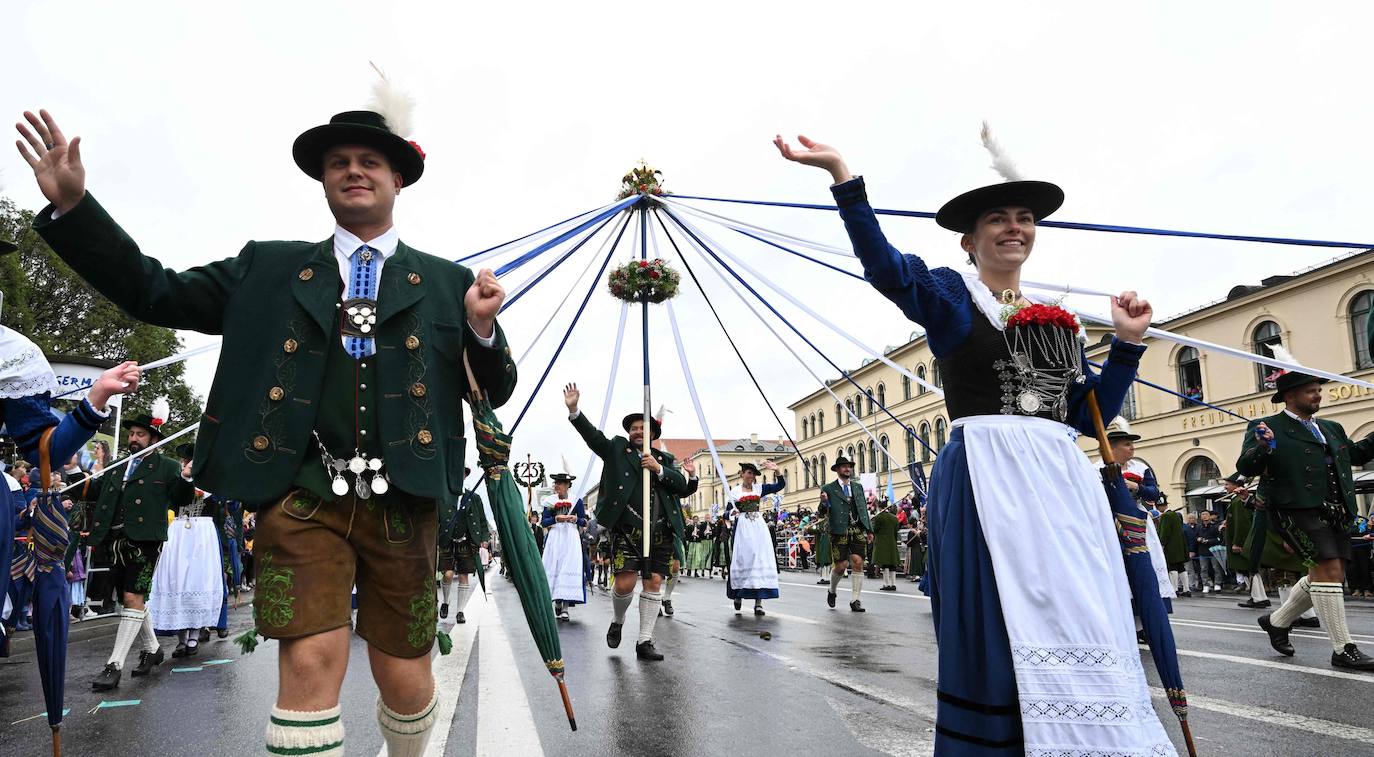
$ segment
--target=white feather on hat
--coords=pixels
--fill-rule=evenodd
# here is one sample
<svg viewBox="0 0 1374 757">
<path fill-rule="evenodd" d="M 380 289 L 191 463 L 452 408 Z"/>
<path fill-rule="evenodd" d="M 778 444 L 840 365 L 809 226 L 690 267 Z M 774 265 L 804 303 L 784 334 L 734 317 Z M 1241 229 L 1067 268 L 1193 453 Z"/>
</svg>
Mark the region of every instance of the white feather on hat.
<svg viewBox="0 0 1374 757">
<path fill-rule="evenodd" d="M 152 403 L 150 409 L 151 422 L 154 426 L 160 427 L 168 421 L 170 416 L 170 410 L 169 403 L 166 397 L 158 397 Z"/>
<path fill-rule="evenodd" d="M 983 120 L 980 135 L 982 143 L 993 159 L 992 168 L 1007 181 L 1022 181 L 1023 177 L 1015 163 L 1005 152 L 993 136 L 989 124 Z"/>
<path fill-rule="evenodd" d="M 1292 364 L 1298 364 L 1297 360 L 1280 342 L 1279 344 L 1269 345 L 1269 349 L 1276 360 Z"/>
<path fill-rule="evenodd" d="M 1116 425 L 1118 426 L 1119 430 L 1127 434 L 1132 434 L 1130 424 L 1124 416 L 1118 416 L 1115 421 Z"/>
<path fill-rule="evenodd" d="M 572 473 L 572 469 L 565 455 L 560 455 L 560 458 L 562 466 L 562 472 L 569 475 L 573 475 Z"/>
<path fill-rule="evenodd" d="M 410 139 L 413 129 L 413 113 L 415 104 L 412 97 L 389 79 L 376 64 L 369 62 L 373 69 L 377 72 L 379 79 L 373 86 L 372 99 L 367 108 L 381 115 L 388 129 L 393 133 L 405 139 Z"/>
</svg>

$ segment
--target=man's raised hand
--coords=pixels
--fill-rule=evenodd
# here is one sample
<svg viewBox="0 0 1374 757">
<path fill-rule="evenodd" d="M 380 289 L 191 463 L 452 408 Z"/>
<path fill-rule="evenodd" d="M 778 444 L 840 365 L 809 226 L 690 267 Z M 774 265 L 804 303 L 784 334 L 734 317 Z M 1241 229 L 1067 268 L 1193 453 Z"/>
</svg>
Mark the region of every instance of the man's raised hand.
<svg viewBox="0 0 1374 757">
<path fill-rule="evenodd" d="M 26 111 L 23 115 L 28 124 L 17 123 L 16 127 L 23 139 L 15 142 L 21 155 L 33 170 L 41 192 L 60 212 L 65 213 L 75 206 L 85 195 L 85 172 L 80 153 L 80 136 L 69 142 L 47 110 L 40 110 L 38 115 Z"/>
<path fill-rule="evenodd" d="M 580 392 L 575 383 L 565 385 L 564 394 L 565 405 L 571 414 L 578 412 L 578 405 L 580 398 Z"/>
</svg>

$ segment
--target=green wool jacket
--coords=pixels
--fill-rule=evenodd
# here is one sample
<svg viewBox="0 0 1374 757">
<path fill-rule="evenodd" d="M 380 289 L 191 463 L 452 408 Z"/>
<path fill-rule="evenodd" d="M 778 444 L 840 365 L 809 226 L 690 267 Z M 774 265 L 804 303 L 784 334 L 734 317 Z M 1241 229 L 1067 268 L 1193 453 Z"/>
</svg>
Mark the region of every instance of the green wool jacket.
<svg viewBox="0 0 1374 757">
<path fill-rule="evenodd" d="M 878 566 L 895 566 L 900 564 L 897 537 L 899 526 L 896 516 L 887 510 L 883 510 L 872 518 L 872 527 L 874 536 L 873 549 L 873 563 Z"/>
<path fill-rule="evenodd" d="M 199 486 L 252 507 L 280 497 L 292 486 L 303 464 L 322 465 L 314 439 L 329 339 L 338 340 L 337 311 L 343 287 L 331 242 L 249 242 L 237 256 L 177 273 L 144 254 L 89 193 L 72 210 L 53 221 L 51 205 L 35 218 L 34 228 L 79 275 L 131 316 L 155 325 L 224 335 L 218 365 L 198 434 L 193 472 Z M 464 354 L 494 408 L 506 403 L 516 385 L 516 369 L 499 326 L 493 348 L 480 347 L 468 326 L 463 299 L 475 276 L 468 268 L 415 250 L 402 243 L 382 268 L 375 335 L 379 434 L 387 474 L 394 487 L 415 496 L 448 501 L 462 493 L 465 447 L 463 397 L 467 392 Z"/>
<path fill-rule="evenodd" d="M 1228 553 L 1228 569 L 1249 572 L 1253 571 L 1254 567 L 1245 551 L 1249 546 L 1254 511 L 1236 498 L 1228 506 L 1227 527 L 1224 540 Z M 1294 552 L 1285 546 L 1279 533 L 1271 526 L 1266 534 L 1266 541 L 1261 561 L 1261 566 L 1305 575 L 1307 570 Z M 1232 545 L 1242 546 L 1242 552 L 1234 552 Z"/>
<path fill-rule="evenodd" d="M 1334 459 L 1344 505 L 1352 518 L 1357 514 L 1351 465 L 1363 465 L 1374 458 L 1374 433 L 1358 443 L 1352 442 L 1340 424 L 1324 419 L 1315 420 L 1327 443 L 1325 449 L 1304 425 L 1283 412 L 1249 423 L 1236 468 L 1247 477 L 1260 476 L 1256 493 L 1265 506 L 1280 509 L 1318 509 L 1328 496 L 1325 456 L 1329 451 Z M 1276 447 L 1272 449 L 1256 440 L 1253 430 L 1262 421 L 1275 435 Z"/>
<path fill-rule="evenodd" d="M 640 525 L 640 512 L 642 505 L 640 450 L 622 436 L 607 438 L 580 412 L 571 422 L 590 450 L 603 461 L 603 465 L 595 510 L 596 522 L 606 528 L 630 528 Z M 664 469 L 661 479 L 651 474 L 651 488 L 659 501 L 659 507 L 667 516 L 677 542 L 684 541 L 685 526 L 678 500 L 695 492 L 696 482 L 690 481 L 677 469 L 673 455 L 653 447 L 651 452 Z"/>
<path fill-rule="evenodd" d="M 168 512 L 191 503 L 195 496 L 195 487 L 182 478 L 182 466 L 179 461 L 163 456 L 155 451 L 144 456 L 128 481 L 124 480 L 124 467 L 117 468 L 104 475 L 91 520 L 91 526 L 85 544 L 98 545 L 105 541 L 115 523 L 116 513 L 122 502 L 124 534 L 132 541 L 166 541 L 168 531 Z"/>
<path fill-rule="evenodd" d="M 1171 510 L 1162 514 L 1156 523 L 1157 534 L 1163 548 L 1166 564 L 1170 566 L 1185 564 L 1188 559 L 1187 547 L 1183 529 L 1184 523 L 1181 513 L 1175 510 Z"/>
<path fill-rule="evenodd" d="M 827 483 L 822 489 L 822 495 L 826 500 L 822 510 L 828 515 L 831 534 L 840 535 L 847 533 L 851 518 L 851 509 L 857 512 L 861 529 L 872 534 L 873 528 L 867 510 L 864 490 L 856 479 L 850 478 L 850 491 L 847 497 L 837 480 Z"/>
</svg>

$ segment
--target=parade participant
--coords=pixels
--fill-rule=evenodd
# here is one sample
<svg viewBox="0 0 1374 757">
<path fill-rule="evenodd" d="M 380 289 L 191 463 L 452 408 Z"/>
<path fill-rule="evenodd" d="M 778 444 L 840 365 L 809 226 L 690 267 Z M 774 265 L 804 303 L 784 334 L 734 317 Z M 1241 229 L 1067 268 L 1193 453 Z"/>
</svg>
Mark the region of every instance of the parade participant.
<svg viewBox="0 0 1374 757">
<path fill-rule="evenodd" d="M 896 570 L 900 563 L 897 539 L 899 525 L 892 503 L 885 503 L 872 519 L 873 533 L 873 562 L 881 571 L 882 591 L 897 592 L 896 579 Z"/>
<path fill-rule="evenodd" d="M 852 477 L 854 463 L 841 455 L 831 466 L 831 471 L 837 473 L 837 479 L 826 484 L 822 489 L 823 500 L 819 511 L 828 518 L 830 549 L 830 562 L 831 572 L 826 600 L 829 607 L 835 608 L 838 586 L 847 566 L 850 572 L 851 586 L 850 610 L 854 612 L 866 612 L 860 600 L 864 575 L 864 560 L 865 548 L 873 539 L 873 529 L 868 513 L 863 489 Z"/>
<path fill-rule="evenodd" d="M 754 615 L 764 616 L 762 601 L 779 597 L 777 557 L 774 540 L 760 513 L 760 498 L 782 490 L 786 487 L 785 477 L 778 473 L 777 465 L 771 461 L 763 461 L 763 467 L 775 473 L 775 482 L 759 484 L 757 480 L 761 470 L 752 463 L 740 463 L 741 483 L 729 491 L 728 499 L 735 505 L 737 512 L 732 533 L 730 568 L 726 583 L 727 597 L 732 600 L 736 612 L 742 610 L 742 599 L 754 599 Z"/>
<path fill-rule="evenodd" d="M 1081 330 L 1071 313 L 1043 305 L 1033 310 L 1021 291 L 1020 269 L 1033 249 L 1038 222 L 1062 205 L 1063 191 L 1047 182 L 1022 181 L 986 132 L 984 138 L 1007 182 L 969 191 L 946 203 L 936 215 L 937 224 L 956 233 L 975 270 L 965 275 L 948 268 L 929 269 L 919 256 L 902 254 L 887 242 L 866 197 L 863 179 L 852 177 L 836 149 L 804 139 L 798 151 L 778 137 L 774 142 L 785 158 L 828 169 L 834 179 L 833 194 L 868 282 L 926 330 L 929 345 L 940 362 L 946 405 L 955 427 L 932 472 L 928 503 L 928 580 L 939 648 L 936 749 L 940 754 L 1109 753 L 1170 755 L 1175 753 L 1152 706 L 1133 631 L 1132 601 L 1115 523 L 1099 474 L 1073 440 L 1074 432 L 1094 433 L 1088 402 L 1093 389 L 1102 418 L 1116 417 L 1136 372 L 1152 309 L 1132 291 L 1111 299 L 1115 335 L 1100 375 L 1091 372 L 1075 333 Z M 1109 719 L 1090 715 L 1110 711 L 1130 714 Z M 1037 548 L 1023 549 L 1029 537 Z"/>
<path fill-rule="evenodd" d="M 566 472 L 552 474 L 554 494 L 544 498 L 540 524 L 547 532 L 543 554 L 543 565 L 558 619 L 562 621 L 570 620 L 568 607 L 587 602 L 583 574 L 583 558 L 580 533 L 588 522 L 583 500 L 570 498 L 570 487 L 576 477 Z"/>
<path fill-rule="evenodd" d="M 200 428 L 193 473 L 201 487 L 257 508 L 255 631 L 278 641 L 278 692 L 266 733 L 267 749 L 302 754 L 336 754 L 345 751 L 338 697 L 349 657 L 351 585 L 358 577 L 357 634 L 368 642 L 370 667 L 380 693 L 375 716 L 392 757 L 422 753 L 436 718 L 437 697 L 429 655 L 436 634 L 434 598 L 436 503 L 462 494 L 465 359 L 493 407 L 503 406 L 516 384 L 516 369 L 495 319 L 505 294 L 495 277 L 413 249 L 401 241 L 392 217 L 397 194 L 421 179 L 425 155 L 403 136 L 409 131 L 408 96 L 393 89 L 379 92 L 372 110 L 344 112 L 298 136 L 291 150 L 296 166 L 318 183 L 336 225 L 321 242 L 249 242 L 237 256 L 177 273 L 147 257 L 87 190 L 79 137 L 69 143 L 49 113 L 26 113 L 20 149 L 51 205 L 36 216 L 34 228 L 77 273 L 133 317 L 157 325 L 223 335 L 219 363 Z M 251 631 L 240 638 L 246 649 L 256 643 Z"/>
<path fill-rule="evenodd" d="M 709 570 L 711 543 L 708 535 L 710 526 L 698 516 L 693 516 L 690 526 L 689 541 L 688 568 L 689 575 L 693 577 L 702 577 L 703 571 Z"/>
<path fill-rule="evenodd" d="M 564 387 L 565 404 L 569 412 L 569 420 L 592 452 L 604 462 L 594 517 L 612 533 L 611 563 L 614 576 L 613 619 L 605 636 L 610 649 L 619 647 L 626 612 L 634 595 L 636 579 L 642 575 L 642 589 L 639 599 L 639 630 L 635 652 L 638 659 L 658 661 L 664 658 L 653 646 L 653 632 L 662 600 L 662 581 L 669 571 L 675 540 L 681 538 L 683 524 L 678 499 L 688 495 L 696 485 L 674 467 L 673 455 L 652 447 L 650 453 L 642 453 L 644 434 L 651 433 L 651 441 L 661 436 L 661 421 L 638 412 L 625 416 L 621 424 L 627 435 L 607 438 L 578 409 L 580 393 L 575 383 Z M 641 471 L 650 470 L 650 522 L 644 524 L 641 509 L 643 483 Z M 642 547 L 645 528 L 649 531 L 650 553 L 645 558 Z"/>
<path fill-rule="evenodd" d="M 1243 602 L 1239 602 L 1237 606 L 1256 609 L 1271 607 L 1263 580 L 1261 564 L 1251 562 L 1244 551 L 1250 532 L 1253 516 L 1251 499 L 1253 495 L 1246 487 L 1246 478 L 1237 472 L 1223 479 L 1223 485 L 1230 500 L 1227 506 L 1227 526 L 1223 534 L 1224 545 L 1229 554 L 1228 563 L 1239 579 L 1243 579 L 1248 585 L 1250 598 Z"/>
<path fill-rule="evenodd" d="M 137 456 L 122 468 L 103 476 L 92 515 L 92 525 L 84 543 L 109 556 L 112 582 L 123 606 L 112 652 L 101 672 L 90 682 L 94 691 L 105 691 L 118 687 L 126 658 L 137 637 L 140 648 L 139 662 L 130 676 L 144 676 L 165 660 L 156 638 L 154 619 L 146 603 L 162 548 L 168 537 L 168 513 L 194 500 L 194 487 L 182 477 L 185 471 L 179 462 L 157 450 L 141 455 L 137 454 L 163 438 L 164 417 L 143 414 L 124 421 L 129 454 Z M 167 630 L 188 628 L 189 624 L 176 626 Z"/>
<path fill-rule="evenodd" d="M 1320 411 L 1323 379 L 1290 370 L 1277 378 L 1272 403 L 1285 405 L 1283 412 L 1250 422 L 1236 467 L 1241 475 L 1258 476 L 1257 505 L 1266 509 L 1270 522 L 1308 570 L 1279 609 L 1258 619 L 1275 650 L 1288 657 L 1296 654 L 1288 632 L 1303 610 L 1314 608 L 1332 643 L 1331 663 L 1334 667 L 1374 672 L 1374 660 L 1354 644 L 1348 629 L 1344 601 L 1345 562 L 1350 556 L 1349 528 L 1356 515 L 1352 467 L 1374 460 L 1374 433 L 1355 444 L 1337 422 L 1313 417 Z"/>
<path fill-rule="evenodd" d="M 1184 522 L 1179 510 L 1164 510 L 1156 520 L 1155 524 L 1158 537 L 1162 546 L 1170 583 L 1177 596 L 1192 596 L 1186 583 L 1187 573 L 1183 572 L 1188 559 L 1188 554 L 1184 532 Z M 1168 507 L 1165 503 L 1160 507 Z"/>
<path fill-rule="evenodd" d="M 440 603 L 438 617 L 442 620 L 448 618 L 452 601 L 453 584 L 458 558 L 455 552 L 459 527 L 460 502 L 456 500 L 449 500 L 438 503 L 437 569 L 441 576 L 439 596 Z M 470 473 L 470 468 L 464 467 L 464 480 Z M 462 586 L 466 586 L 466 576 L 464 576 Z M 464 500 L 469 496 L 469 492 L 465 491 Z"/>
<path fill-rule="evenodd" d="M 728 581 L 729 571 L 732 558 L 731 552 L 732 546 L 732 528 L 729 516 L 722 512 L 716 519 L 712 527 L 712 541 L 709 577 L 713 578 L 717 569 L 721 570 L 722 578 Z"/>
<path fill-rule="evenodd" d="M 814 518 L 807 531 L 813 534 L 815 539 L 815 553 L 819 577 L 816 585 L 829 585 L 833 570 L 833 560 L 830 541 L 829 520 L 823 513 L 826 501 L 823 495 Z"/>
<path fill-rule="evenodd" d="M 174 523 L 167 528 L 164 544 L 155 562 L 147 605 L 148 615 L 155 631 L 176 632 L 178 643 L 171 656 L 178 658 L 198 655 L 200 644 L 209 640 L 208 626 L 217 625 L 220 612 L 228 598 L 223 575 L 223 561 L 215 519 L 206 510 L 215 507 L 193 491 L 191 500 L 178 509 Z M 194 453 L 194 445 L 186 444 L 177 448 L 180 459 L 180 477 L 188 480 Z M 165 399 L 153 402 L 154 423 L 166 414 Z"/>
<path fill-rule="evenodd" d="M 1154 504 L 1161 496 L 1154 472 L 1142 461 L 1134 457 L 1135 443 L 1143 437 L 1131 432 L 1128 422 L 1123 418 L 1117 418 L 1118 428 L 1109 430 L 1107 437 L 1114 460 L 1124 461 L 1121 466 L 1123 480 L 1132 497 L 1144 513 L 1156 511 Z M 1170 580 L 1167 562 L 1157 530 L 1156 516 L 1146 518 L 1146 540 L 1151 563 L 1155 572 L 1161 598 L 1168 600 L 1176 597 L 1175 582 Z M 1172 611 L 1172 605 L 1166 601 L 1166 606 Z M 1138 627 L 1138 638 L 1144 638 Z M 1100 460 L 1097 468 L 1103 468 Z"/>
<path fill-rule="evenodd" d="M 678 511 L 684 525 L 680 536 L 675 533 L 674 546 L 675 554 L 670 563 L 670 570 L 664 581 L 663 597 L 659 612 L 663 616 L 671 617 L 675 614 L 671 598 L 680 578 L 684 574 L 687 555 L 687 545 L 686 538 L 690 531 L 690 527 L 687 523 L 687 510 L 679 500 Z M 682 471 L 688 478 L 688 491 L 684 497 L 695 493 L 699 481 L 696 475 L 695 463 L 690 459 L 686 459 L 681 466 Z"/>
</svg>

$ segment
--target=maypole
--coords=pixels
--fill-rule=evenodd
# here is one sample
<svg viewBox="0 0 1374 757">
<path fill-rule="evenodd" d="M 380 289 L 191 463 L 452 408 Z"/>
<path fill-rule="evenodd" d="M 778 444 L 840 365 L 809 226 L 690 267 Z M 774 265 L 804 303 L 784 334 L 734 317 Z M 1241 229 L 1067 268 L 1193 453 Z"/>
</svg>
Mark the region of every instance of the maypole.
<svg viewBox="0 0 1374 757">
<path fill-rule="evenodd" d="M 651 455 L 652 431 L 652 418 L 648 330 L 649 318 L 649 292 L 647 288 L 640 292 L 642 319 L 643 427 L 642 442 L 642 454 L 646 456 Z M 651 474 L 648 468 L 642 466 L 642 553 L 645 576 L 647 577 L 649 569 L 651 519 Z M 647 263 L 647 199 L 640 198 L 638 209 L 640 216 L 641 253 L 640 257 L 641 263 Z"/>
</svg>

